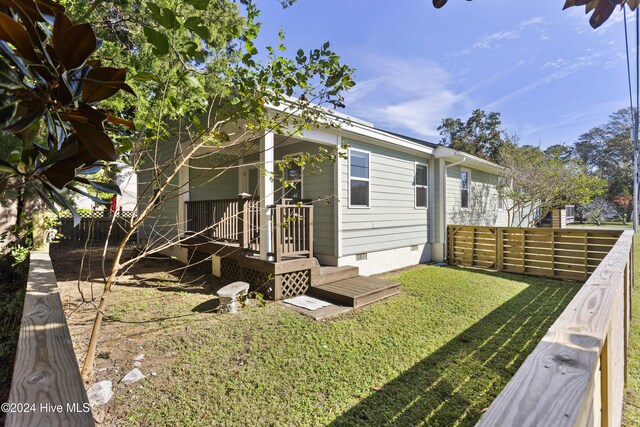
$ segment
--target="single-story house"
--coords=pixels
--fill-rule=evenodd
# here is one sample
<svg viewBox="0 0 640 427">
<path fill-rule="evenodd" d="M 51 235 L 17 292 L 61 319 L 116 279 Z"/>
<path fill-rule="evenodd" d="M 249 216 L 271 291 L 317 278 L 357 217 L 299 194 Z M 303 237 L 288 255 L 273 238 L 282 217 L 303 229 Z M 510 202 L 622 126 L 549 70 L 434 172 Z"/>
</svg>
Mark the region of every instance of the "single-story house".
<svg viewBox="0 0 640 427">
<path fill-rule="evenodd" d="M 203 148 L 179 174 L 173 186 L 182 190 L 178 196 L 164 200 L 163 209 L 138 232 L 138 240 L 155 241 L 154 236 L 193 235 L 193 239 L 169 249 L 168 253 L 186 262 L 214 254 L 212 271 L 231 280 L 242 276 L 246 281 L 273 280 L 272 297 L 280 298 L 297 293 L 309 286 L 323 266 L 334 272 L 356 267 L 360 275 L 367 276 L 420 263 L 444 260 L 446 255 L 446 224 L 507 226 L 507 214 L 496 188 L 500 167 L 492 162 L 433 143 L 378 129 L 371 123 L 351 117 L 341 128 L 325 128 L 307 131 L 293 137 L 269 133 L 247 146 L 240 157 L 237 149 L 229 153 Z M 283 172 L 294 185 L 283 189 L 279 181 L 270 179 L 275 164 L 286 156 L 294 157 L 302 153 L 317 153 L 320 147 L 337 147 L 348 143 L 347 157 L 305 168 L 293 164 Z M 152 171 L 143 167 L 138 173 L 138 194 L 142 195 L 140 203 L 143 207 L 151 194 Z M 158 150 L 168 158 L 174 154 L 177 144 L 168 144 Z M 287 287 L 279 284 L 297 282 Z"/>
</svg>

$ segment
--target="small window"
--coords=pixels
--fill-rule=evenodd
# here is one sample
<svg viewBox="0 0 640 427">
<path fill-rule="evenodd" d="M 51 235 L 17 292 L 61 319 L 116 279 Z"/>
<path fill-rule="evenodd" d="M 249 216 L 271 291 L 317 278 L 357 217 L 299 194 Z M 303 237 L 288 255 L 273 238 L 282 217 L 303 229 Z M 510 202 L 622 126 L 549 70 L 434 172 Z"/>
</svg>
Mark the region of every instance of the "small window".
<svg viewBox="0 0 640 427">
<path fill-rule="evenodd" d="M 461 170 L 460 177 L 461 201 L 461 208 L 468 209 L 470 204 L 470 174 L 468 170 Z"/>
<path fill-rule="evenodd" d="M 502 196 L 498 195 L 498 211 L 504 211 L 505 209 L 505 205 L 504 200 Z"/>
<path fill-rule="evenodd" d="M 349 207 L 370 207 L 370 153 L 356 150 L 349 150 Z"/>
<path fill-rule="evenodd" d="M 420 164 L 416 164 L 415 171 L 415 206 L 421 208 L 428 208 L 428 169 L 427 165 Z"/>
<path fill-rule="evenodd" d="M 303 181 L 303 177 L 302 166 L 296 163 L 295 160 L 291 160 L 284 170 L 284 178 L 287 184 L 286 189 L 283 182 L 283 198 L 288 199 L 298 200 L 302 199 Z"/>
</svg>

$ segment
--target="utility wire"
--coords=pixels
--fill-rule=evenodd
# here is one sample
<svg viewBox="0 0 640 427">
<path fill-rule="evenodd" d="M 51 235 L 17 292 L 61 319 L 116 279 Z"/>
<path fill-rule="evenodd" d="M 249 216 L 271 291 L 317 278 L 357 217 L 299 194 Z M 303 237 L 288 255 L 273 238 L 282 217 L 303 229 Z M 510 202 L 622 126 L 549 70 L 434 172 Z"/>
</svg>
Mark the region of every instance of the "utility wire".
<svg viewBox="0 0 640 427">
<path fill-rule="evenodd" d="M 631 73 L 628 32 L 627 23 L 626 4 L 622 5 L 624 21 L 625 45 L 626 52 L 628 83 L 630 109 L 632 116 L 632 123 L 633 129 L 630 136 L 634 143 L 633 166 L 634 170 L 633 193 L 633 226 L 634 232 L 638 232 L 638 134 L 639 122 L 638 111 L 634 109 Z M 636 106 L 640 101 L 640 14 L 637 6 L 636 11 Z"/>
</svg>

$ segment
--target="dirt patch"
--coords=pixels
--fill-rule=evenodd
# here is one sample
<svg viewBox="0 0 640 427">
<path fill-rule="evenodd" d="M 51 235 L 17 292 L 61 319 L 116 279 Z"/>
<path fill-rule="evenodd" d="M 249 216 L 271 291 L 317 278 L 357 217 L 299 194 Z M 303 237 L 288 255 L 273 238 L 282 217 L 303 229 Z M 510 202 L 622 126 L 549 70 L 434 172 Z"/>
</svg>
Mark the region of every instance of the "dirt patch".
<svg viewBox="0 0 640 427">
<path fill-rule="evenodd" d="M 108 404 L 94 411 L 97 420 L 104 425 L 118 425 L 127 401 L 136 398 L 136 392 L 145 387 L 163 387 L 171 382 L 172 368 L 178 351 L 167 351 L 166 347 L 160 348 L 156 345 L 159 335 L 180 342 L 181 337 L 185 336 L 195 321 L 215 321 L 217 302 L 216 292 L 223 284 L 220 280 L 194 268 L 187 269 L 177 260 L 161 256 L 155 256 L 140 261 L 123 274 L 111 294 L 98 345 L 93 382 L 112 380 L 114 397 Z M 61 244 L 52 245 L 50 252 L 79 365 L 83 363 L 97 306 L 102 293 L 103 283 L 102 248 L 85 249 Z M 143 381 L 127 385 L 121 384 L 120 380 L 134 367 L 138 367 L 146 377 Z M 114 251 L 108 251 L 104 268 L 107 274 L 113 260 Z M 135 256 L 135 248 L 128 247 L 124 259 Z M 141 360 L 133 361 L 139 354 L 145 354 Z"/>
</svg>

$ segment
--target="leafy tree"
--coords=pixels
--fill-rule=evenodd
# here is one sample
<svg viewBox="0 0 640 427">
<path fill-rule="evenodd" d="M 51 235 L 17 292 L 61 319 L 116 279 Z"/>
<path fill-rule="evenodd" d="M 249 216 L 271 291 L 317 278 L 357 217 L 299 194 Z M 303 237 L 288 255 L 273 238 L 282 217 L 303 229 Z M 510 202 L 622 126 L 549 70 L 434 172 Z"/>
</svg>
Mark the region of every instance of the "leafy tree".
<svg viewBox="0 0 640 427">
<path fill-rule="evenodd" d="M 537 147 L 527 146 L 508 146 L 501 151 L 503 170 L 499 183 L 498 190 L 505 203 L 510 226 L 525 226 L 535 223 L 537 219 L 545 217 L 553 208 L 570 204 L 588 204 L 594 196 L 602 194 L 606 186 L 606 182 L 588 173 L 586 167 L 576 159 L 560 160 L 554 155 L 546 154 Z"/>
<path fill-rule="evenodd" d="M 464 122 L 460 119 L 447 118 L 442 120 L 442 124 L 438 128 L 442 137 L 442 143 L 450 148 L 468 153 L 495 162 L 499 162 L 499 157 L 500 151 L 504 148 L 515 144 L 515 137 L 508 135 L 500 129 L 501 124 L 500 113 L 494 112 L 487 114 L 484 110 L 476 109 L 468 119 Z"/>
<path fill-rule="evenodd" d="M 577 206 L 576 213 L 582 223 L 585 220 L 595 222 L 599 227 L 603 222 L 619 217 L 619 212 L 616 205 L 610 201 L 605 197 L 595 197 L 590 203 Z"/>
<path fill-rule="evenodd" d="M 590 173 L 603 179 L 607 179 L 609 183 L 607 192 L 610 197 L 624 195 L 629 195 L 633 193 L 633 144 L 630 138 L 631 131 L 633 127 L 633 121 L 631 110 L 627 108 L 618 111 L 610 115 L 607 123 L 593 128 L 580 136 L 574 145 L 573 149 L 575 157 L 584 163 Z"/>
<path fill-rule="evenodd" d="M 218 166 L 222 169 L 235 166 L 257 139 L 269 131 L 291 136 L 305 128 L 334 125 L 336 119 L 326 109 L 343 107 L 343 92 L 353 86 L 352 69 L 341 63 L 338 55 L 330 49 L 329 42 L 310 50 L 299 49 L 289 56 L 282 35 L 277 46 L 267 47 L 260 53 L 255 43 L 259 30 L 259 12 L 253 3 L 222 0 L 188 0 L 178 3 L 162 0 L 155 1 L 113 1 L 93 2 L 90 7 L 73 1 L 69 5 L 77 16 L 85 16 L 93 22 L 104 39 L 105 58 L 134 71 L 130 80 L 133 88 L 143 100 L 133 103 L 124 98 L 114 98 L 113 105 L 133 114 L 138 133 L 121 137 L 118 143 L 122 160 L 130 163 L 137 170 L 152 171 L 152 182 L 144 183 L 137 197 L 146 201 L 138 206 L 116 251 L 110 269 L 105 270 L 105 280 L 82 373 L 86 381 L 91 376 L 97 341 L 109 294 L 119 275 L 140 259 L 183 242 L 186 237 L 182 235 L 167 237 L 167 233 L 155 232 L 155 239 L 133 258 L 123 259 L 125 244 L 141 225 L 151 223 L 155 227 L 166 203 L 179 197 L 189 189 L 177 184 L 179 173 L 189 166 L 189 161 L 206 147 L 208 153 L 218 153 L 230 158 Z M 337 153 L 323 150 L 316 156 L 302 156 L 291 161 L 307 163 L 334 159 Z M 168 226 L 176 227 L 175 215 Z"/>
<path fill-rule="evenodd" d="M 119 193 L 118 187 L 109 183 L 98 182 L 91 177 L 107 163 L 118 158 L 110 134 L 122 131 L 122 127 L 134 128 L 132 123 L 101 107 L 101 101 L 108 99 L 121 90 L 135 94 L 125 82 L 126 73 L 124 69 L 105 66 L 99 61 L 90 58 L 100 45 L 91 26 L 86 24 L 73 24 L 60 4 L 51 0 L 17 0 L 0 5 L 0 131 L 13 135 L 20 141 L 16 149 L 16 139 L 2 137 L 3 151 L 11 151 L 10 156 L 0 159 L 0 191 L 5 195 L 17 192 L 20 207 L 25 196 L 34 193 L 55 213 L 59 205 L 70 210 L 78 222 L 78 217 L 66 196 L 69 191 L 93 197 L 80 187 L 86 185 L 111 193 Z M 26 214 L 32 215 L 40 208 L 37 200 L 30 198 L 24 202 Z"/>
</svg>

